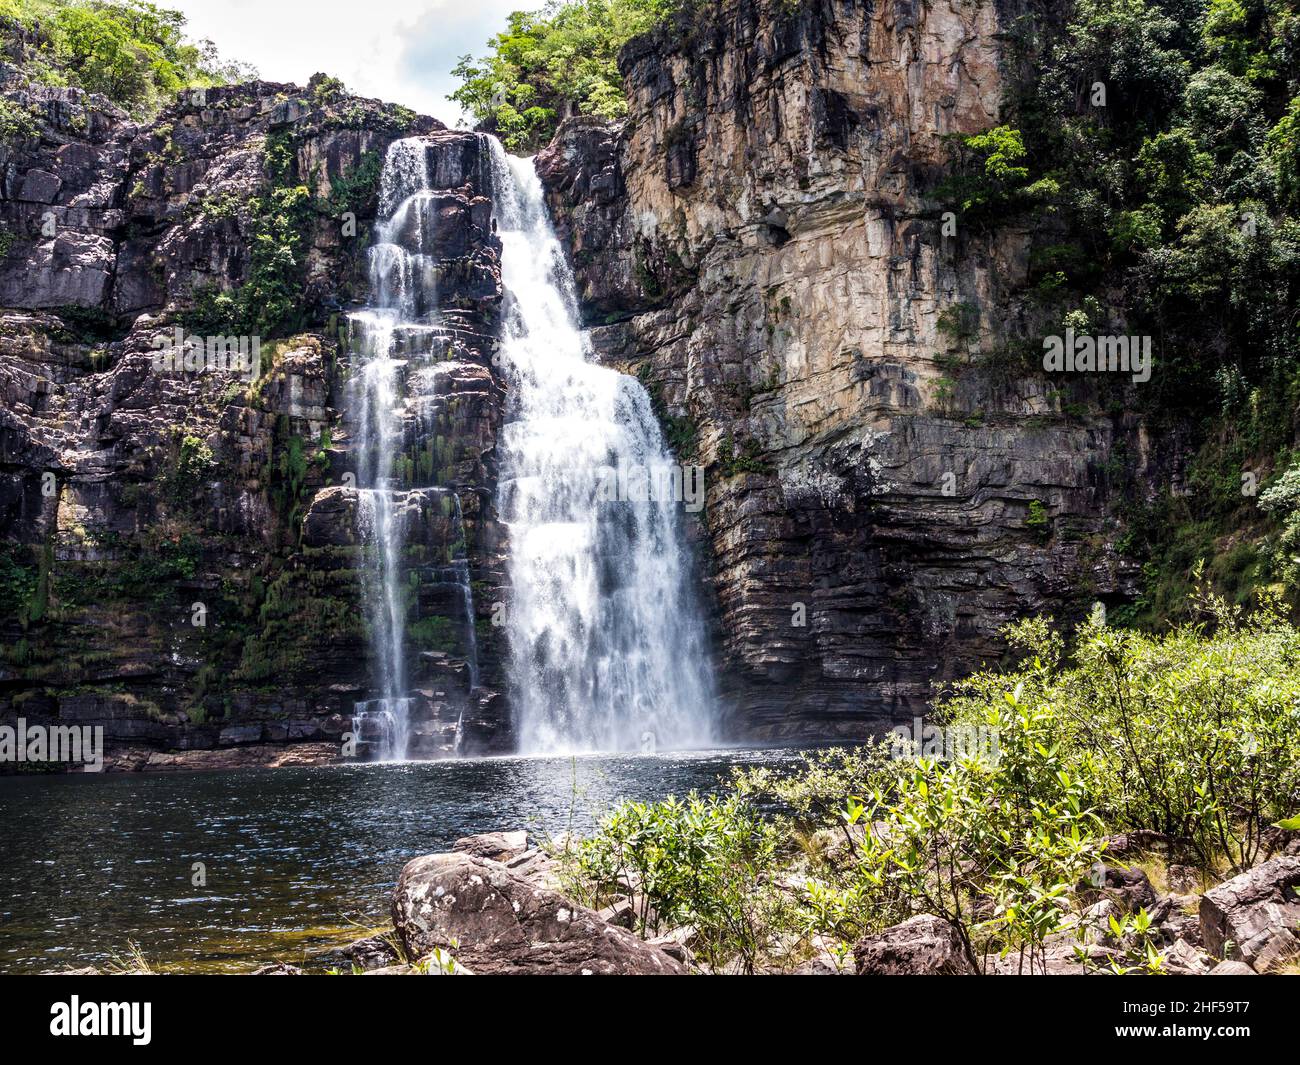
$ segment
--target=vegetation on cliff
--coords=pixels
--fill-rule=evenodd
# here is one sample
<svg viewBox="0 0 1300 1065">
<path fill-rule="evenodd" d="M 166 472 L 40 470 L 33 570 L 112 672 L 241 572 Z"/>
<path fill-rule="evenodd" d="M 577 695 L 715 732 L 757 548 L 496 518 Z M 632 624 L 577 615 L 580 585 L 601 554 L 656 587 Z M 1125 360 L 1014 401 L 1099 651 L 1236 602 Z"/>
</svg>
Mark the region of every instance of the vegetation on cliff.
<svg viewBox="0 0 1300 1065">
<path fill-rule="evenodd" d="M 549 141 L 560 119 L 571 113 L 593 114 L 609 118 L 621 117 L 628 110 L 617 65 L 617 51 L 630 39 L 654 27 L 682 5 L 683 0 L 553 0 L 543 9 L 529 12 L 517 11 L 508 16 L 508 28 L 488 41 L 490 55 L 477 60 L 465 55 L 453 72 L 463 83 L 451 96 L 479 122 L 495 130 L 511 152 L 533 152 Z"/>
<path fill-rule="evenodd" d="M 184 88 L 213 86 L 253 76 L 250 67 L 221 60 L 211 42 L 191 42 L 184 36 L 185 16 L 177 11 L 159 7 L 142 0 L 0 0 L 0 21 L 8 36 L 18 29 L 28 36 L 27 72 L 45 85 L 74 87 L 101 94 L 137 116 L 154 113 L 169 96 Z"/>
<path fill-rule="evenodd" d="M 732 965 L 744 970 L 796 965 L 815 936 L 843 959 L 853 941 L 922 912 L 950 921 L 973 971 L 987 971 L 1009 956 L 1016 967 L 1041 972 L 1049 939 L 1086 941 L 1096 930 L 1085 910 L 1104 896 L 1108 833 L 1146 831 L 1155 849 L 1138 863 L 1159 884 L 1172 864 L 1185 864 L 1210 882 L 1266 859 L 1287 837 L 1276 824 L 1300 813 L 1300 633 L 1267 602 L 1249 620 L 1223 600 L 1201 599 L 1206 620 L 1154 637 L 1108 627 L 1096 618 L 1079 633 L 1069 661 L 1062 638 L 1044 618 L 1013 625 L 1006 635 L 1025 657 L 1016 668 L 975 674 L 941 702 L 934 734 L 855 750 L 809 753 L 794 774 L 766 768 L 737 772 L 723 795 L 621 804 L 568 857 L 567 888 L 595 906 L 637 884 L 637 923 L 648 936 L 685 924 L 697 933 L 696 952 L 711 966 Z M 1162 971 L 1163 961 L 1142 933 L 1150 919 L 1140 907 L 1107 929 L 1120 951 L 1105 964 L 1110 971 Z"/>
<path fill-rule="evenodd" d="M 1279 584 L 1296 604 L 1295 494 L 1278 487 L 1297 476 L 1296 433 L 1300 423 L 1300 363 L 1296 322 L 1300 307 L 1300 186 L 1300 16 L 1290 0 L 1210 0 L 1206 4 L 1140 0 L 1079 0 L 1062 32 L 1040 13 L 1012 26 L 1013 46 L 1029 74 L 1007 104 L 1003 128 L 958 140 L 953 177 L 941 189 L 979 226 L 996 226 L 1032 215 L 1036 233 L 1031 281 L 1045 331 L 1153 336 L 1156 361 L 1152 379 L 1135 390 L 1147 423 L 1167 429 L 1178 449 L 1194 453 L 1180 479 L 1149 498 L 1135 475 L 1126 478 L 1127 551 L 1145 564 L 1145 591 L 1126 617 L 1149 624 L 1185 616 L 1198 565 L 1220 590 L 1244 604 L 1261 585 Z"/>
<path fill-rule="evenodd" d="M 1033 236 L 1022 336 L 1002 339 L 1017 372 L 1038 373 L 1041 337 L 1073 328 L 1076 334 L 1151 336 L 1155 355 L 1153 378 L 1135 389 L 1145 423 L 1161 430 L 1155 463 L 1169 474 L 1154 492 L 1133 467 L 1136 456 L 1117 454 L 1111 476 L 1128 531 L 1120 547 L 1143 566 L 1143 592 L 1111 620 L 1153 626 L 1186 617 L 1198 566 L 1217 589 L 1240 604 L 1272 585 L 1300 609 L 1300 556 L 1294 530 L 1300 522 L 1300 495 L 1285 487 L 1300 476 L 1295 440 L 1300 429 L 1300 283 L 1300 15 L 1293 0 L 1079 0 L 1066 8 L 1038 3 L 1006 22 L 1008 90 L 999 126 L 950 140 L 951 160 L 946 173 L 920 177 L 939 210 L 954 211 L 964 234 L 1030 224 Z M 626 108 L 616 64 L 618 50 L 631 38 L 686 12 L 694 19 L 719 6 L 680 0 L 574 0 L 511 16 L 509 29 L 491 40 L 487 58 L 460 62 L 457 100 L 518 150 L 533 150 L 551 135 L 561 117 L 572 112 L 618 117 Z M 791 33 L 816 14 L 813 5 L 774 0 L 786 11 Z"/>
</svg>

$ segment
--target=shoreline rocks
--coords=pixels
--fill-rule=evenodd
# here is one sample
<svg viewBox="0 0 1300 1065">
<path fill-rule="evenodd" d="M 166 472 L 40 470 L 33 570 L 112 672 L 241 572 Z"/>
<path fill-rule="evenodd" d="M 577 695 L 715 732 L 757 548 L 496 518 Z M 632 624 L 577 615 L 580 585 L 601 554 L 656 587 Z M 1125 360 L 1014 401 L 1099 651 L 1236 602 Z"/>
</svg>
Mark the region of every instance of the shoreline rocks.
<svg viewBox="0 0 1300 1065">
<path fill-rule="evenodd" d="M 551 889 L 533 883 L 500 862 L 476 856 L 464 849 L 417 858 L 405 865 L 392 898 L 393 925 L 408 957 L 423 957 L 434 951 L 446 952 L 479 974 L 680 975 L 688 971 L 681 961 L 624 929 L 606 923 L 594 912 Z"/>
</svg>

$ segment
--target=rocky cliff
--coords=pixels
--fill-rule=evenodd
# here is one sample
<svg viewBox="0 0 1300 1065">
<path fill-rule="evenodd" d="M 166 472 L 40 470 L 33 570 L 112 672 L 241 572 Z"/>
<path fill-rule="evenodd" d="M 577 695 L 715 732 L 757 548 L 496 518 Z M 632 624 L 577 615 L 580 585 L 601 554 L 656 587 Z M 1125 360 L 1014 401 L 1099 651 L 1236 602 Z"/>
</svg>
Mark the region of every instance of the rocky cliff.
<svg viewBox="0 0 1300 1065">
<path fill-rule="evenodd" d="M 1116 455 L 1145 453 L 1138 424 L 1123 412 L 1125 382 L 1049 379 L 1036 364 L 1034 304 L 1028 289 L 1036 233 L 1013 226 L 982 233 L 937 193 L 949 156 L 944 138 L 997 126 L 1012 64 L 1001 50 L 1015 12 L 985 0 L 891 4 L 813 0 L 797 5 L 728 0 L 695 11 L 624 48 L 619 61 L 631 108 L 625 124 L 570 118 L 538 160 L 602 358 L 647 382 L 678 445 L 708 467 L 708 501 L 698 533 L 710 566 L 732 732 L 761 739 L 853 736 L 922 711 L 934 685 L 1000 655 L 999 626 L 1033 611 L 1075 618 L 1092 600 L 1119 601 L 1131 592 L 1132 573 L 1114 552 L 1119 525 L 1110 515 Z"/>
<path fill-rule="evenodd" d="M 489 365 L 500 281 L 476 138 L 392 106 L 343 95 L 322 78 L 306 88 L 262 82 L 184 93 L 154 121 L 141 126 L 101 97 L 36 84 L 24 78 L 24 39 L 7 35 L 0 89 L 13 123 L 0 145 L 0 521 L 6 537 L 0 561 L 0 717 L 104 726 L 114 766 L 175 765 L 158 752 L 329 740 L 331 756 L 369 682 L 368 641 L 358 604 L 361 566 L 347 396 L 351 356 L 343 310 L 362 304 L 383 152 L 397 136 L 426 135 L 438 191 L 442 369 L 411 407 L 405 462 L 429 464 L 449 493 L 440 512 L 424 518 L 407 549 L 415 641 L 411 650 L 419 750 L 430 755 L 449 749 L 463 711 L 467 750 L 509 745 L 496 701 L 495 631 L 483 620 L 484 691 L 469 708 L 460 587 L 444 571 L 454 551 L 469 556 L 474 579 L 488 589 L 498 578 L 491 450 L 502 407 L 502 390 Z M 203 344 L 195 362 L 160 368 L 156 357 L 180 331 Z M 248 366 L 212 365 L 214 335 L 218 357 L 244 343 Z"/>
</svg>

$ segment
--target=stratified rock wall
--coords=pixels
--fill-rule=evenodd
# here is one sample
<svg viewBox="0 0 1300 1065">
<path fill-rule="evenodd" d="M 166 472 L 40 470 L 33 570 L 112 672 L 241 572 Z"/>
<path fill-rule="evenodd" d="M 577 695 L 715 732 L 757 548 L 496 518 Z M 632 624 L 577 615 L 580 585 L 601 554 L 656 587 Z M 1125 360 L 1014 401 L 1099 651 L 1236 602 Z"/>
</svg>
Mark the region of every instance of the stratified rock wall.
<svg viewBox="0 0 1300 1065">
<path fill-rule="evenodd" d="M 946 159 L 943 137 L 997 126 L 1003 93 L 998 8 L 978 0 L 945 3 L 721 0 L 626 46 L 620 60 L 631 103 L 626 124 L 570 119 L 538 160 L 602 358 L 642 377 L 659 400 L 673 439 L 708 466 L 708 503 L 698 532 L 712 589 L 731 729 L 750 737 L 816 739 L 856 736 L 920 712 L 938 683 L 1002 654 L 999 626 L 1033 611 L 1075 616 L 1090 600 L 1124 596 L 1128 578 L 1116 556 L 1106 467 L 1132 424 L 1102 413 L 1115 397 L 1045 378 L 1024 356 L 1029 233 L 1010 228 L 985 236 L 956 218 L 956 235 L 944 236 L 942 212 L 955 208 L 931 198 Z"/>
<path fill-rule="evenodd" d="M 345 312 L 367 301 L 366 262 L 384 152 L 397 136 L 424 136 L 438 200 L 437 293 L 443 324 L 434 343 L 437 365 L 405 382 L 411 400 L 402 459 L 445 488 L 440 504 L 414 516 L 408 551 L 416 750 L 438 755 L 459 741 L 467 751 L 509 747 L 507 716 L 499 701 L 496 632 L 487 622 L 501 574 L 493 449 L 503 407 L 503 388 L 490 367 L 500 297 L 499 250 L 479 169 L 480 140 L 387 104 L 264 81 L 182 95 L 155 121 L 142 127 L 99 97 L 24 81 L 20 39 L 0 67 L 0 92 L 28 125 L 0 142 L 0 587 L 0 718 L 105 726 L 113 767 L 139 767 L 156 751 L 333 740 L 349 730 L 354 702 L 369 695 L 369 645 L 359 604 L 362 565 L 347 392 L 351 369 Z M 159 370 L 152 356 L 177 331 L 258 336 L 259 373 Z M 484 690 L 468 706 L 467 636 L 461 586 L 447 579 L 448 563 L 466 556 L 474 585 Z M 268 332 L 266 307 L 281 289 L 290 295 L 288 312 Z"/>
</svg>

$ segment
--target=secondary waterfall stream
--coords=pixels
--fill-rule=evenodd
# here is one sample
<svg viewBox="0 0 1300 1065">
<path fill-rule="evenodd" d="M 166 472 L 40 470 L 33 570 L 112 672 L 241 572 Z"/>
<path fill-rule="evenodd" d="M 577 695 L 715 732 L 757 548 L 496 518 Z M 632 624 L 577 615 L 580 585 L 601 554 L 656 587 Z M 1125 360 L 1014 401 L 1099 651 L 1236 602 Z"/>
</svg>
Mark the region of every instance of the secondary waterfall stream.
<svg viewBox="0 0 1300 1065">
<path fill-rule="evenodd" d="M 399 461 L 423 443 L 431 428 L 421 416 L 422 402 L 429 398 L 436 373 L 437 303 L 437 262 L 427 251 L 436 219 L 430 187 L 426 144 L 416 137 L 391 143 L 382 169 L 376 241 L 369 250 L 369 277 L 374 306 L 350 316 L 352 346 L 358 358 L 350 398 L 357 433 L 358 529 L 364 539 L 363 602 L 370 639 L 375 698 L 360 701 L 355 708 L 354 730 L 380 759 L 403 759 L 409 754 L 412 695 L 408 689 L 406 631 L 413 585 L 403 559 L 409 532 L 434 509 L 454 515 L 456 535 L 464 542 L 460 498 L 448 488 L 418 482 L 431 478 L 414 463 Z M 459 585 L 471 696 L 479 683 L 473 600 L 467 559 L 450 559 L 445 579 Z"/>
<path fill-rule="evenodd" d="M 485 137 L 491 155 L 494 199 L 508 305 L 500 358 L 511 388 L 510 419 L 502 431 L 498 508 L 510 531 L 509 572 L 513 597 L 506 618 L 511 660 L 511 691 L 522 752 L 665 750 L 702 746 L 713 740 L 713 700 L 705 627 L 693 588 L 680 515 L 682 503 L 662 487 L 681 483 L 683 472 L 673 461 L 645 390 L 636 379 L 592 363 L 588 338 L 578 326 L 575 285 L 546 210 L 543 189 L 531 159 L 508 157 L 495 138 Z"/>
</svg>

